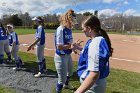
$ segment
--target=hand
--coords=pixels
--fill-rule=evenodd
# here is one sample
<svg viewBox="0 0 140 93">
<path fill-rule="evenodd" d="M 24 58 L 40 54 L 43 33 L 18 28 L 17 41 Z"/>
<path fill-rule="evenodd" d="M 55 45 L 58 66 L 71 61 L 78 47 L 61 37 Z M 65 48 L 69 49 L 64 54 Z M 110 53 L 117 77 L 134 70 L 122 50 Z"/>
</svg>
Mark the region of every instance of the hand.
<svg viewBox="0 0 140 93">
<path fill-rule="evenodd" d="M 72 46 L 73 44 L 72 49 L 76 54 L 76 50 L 80 50 L 80 52 L 82 48 L 81 47 L 81 43 L 85 41 L 80 41 L 80 39 L 76 41 L 72 44 Z"/>
<path fill-rule="evenodd" d="M 82 41 L 80 39 L 76 40 L 73 44 L 73 46 L 78 47 L 76 48 L 80 47 L 82 42 L 85 42 L 83 41 Z"/>
<path fill-rule="evenodd" d="M 34 50 L 34 47 L 32 47 L 32 50 Z"/>
<path fill-rule="evenodd" d="M 27 50 L 27 51 L 31 51 L 29 50 L 34 49 L 34 46 L 32 45 L 30 45 Z"/>
</svg>

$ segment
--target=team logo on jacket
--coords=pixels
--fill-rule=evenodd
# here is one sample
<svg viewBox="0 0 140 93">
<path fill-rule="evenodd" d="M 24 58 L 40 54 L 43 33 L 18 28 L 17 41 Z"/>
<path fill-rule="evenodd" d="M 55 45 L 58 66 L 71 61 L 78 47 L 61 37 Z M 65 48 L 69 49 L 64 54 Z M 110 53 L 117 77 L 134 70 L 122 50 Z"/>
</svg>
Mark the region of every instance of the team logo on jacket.
<svg viewBox="0 0 140 93">
<path fill-rule="evenodd" d="M 73 37 L 70 35 L 65 35 L 65 38 L 70 39 Z"/>
</svg>

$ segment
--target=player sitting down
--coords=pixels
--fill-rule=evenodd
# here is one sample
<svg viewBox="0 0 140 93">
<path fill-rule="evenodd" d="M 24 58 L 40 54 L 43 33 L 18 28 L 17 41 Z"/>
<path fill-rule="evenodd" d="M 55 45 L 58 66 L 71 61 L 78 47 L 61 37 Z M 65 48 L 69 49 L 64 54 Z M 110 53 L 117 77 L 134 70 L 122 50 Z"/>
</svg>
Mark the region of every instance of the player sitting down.
<svg viewBox="0 0 140 93">
<path fill-rule="evenodd" d="M 9 32 L 10 33 L 9 38 L 10 42 L 9 40 L 10 45 L 10 49 L 12 56 L 13 57 L 15 61 L 16 67 L 13 68 L 13 70 L 20 70 L 22 67 L 23 63 L 21 59 L 18 55 L 17 53 L 18 53 L 19 48 L 19 44 L 18 37 L 16 33 L 15 31 L 14 33 L 14 29 L 12 28 L 14 28 L 12 24 L 7 24 L 7 29 Z"/>
</svg>

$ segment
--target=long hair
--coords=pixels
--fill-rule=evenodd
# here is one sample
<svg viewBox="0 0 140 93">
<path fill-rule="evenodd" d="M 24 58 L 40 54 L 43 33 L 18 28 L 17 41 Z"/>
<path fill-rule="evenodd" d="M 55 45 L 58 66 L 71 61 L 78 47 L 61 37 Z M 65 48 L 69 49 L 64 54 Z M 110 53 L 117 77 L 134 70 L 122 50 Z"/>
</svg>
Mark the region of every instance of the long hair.
<svg viewBox="0 0 140 93">
<path fill-rule="evenodd" d="M 39 16 L 39 17 L 36 18 L 40 20 L 41 21 L 37 21 L 44 27 L 44 19 L 43 18 Z"/>
<path fill-rule="evenodd" d="M 106 41 L 109 48 L 110 53 L 110 57 L 111 55 L 112 57 L 113 49 L 111 45 L 111 42 L 109 37 L 105 30 L 102 29 L 101 26 L 99 19 L 95 16 L 91 16 L 89 17 L 85 20 L 83 24 L 86 26 L 88 26 L 92 29 L 93 29 L 98 33 L 105 38 Z"/>
<path fill-rule="evenodd" d="M 7 33 L 6 29 L 5 28 L 2 23 L 0 23 L 0 27 L 1 27 L 3 31 L 3 35 L 6 35 Z"/>
<path fill-rule="evenodd" d="M 71 9 L 66 12 L 66 13 L 61 15 L 59 19 L 61 25 L 71 28 L 71 26 L 73 22 L 73 15 L 75 15 L 73 9 L 72 11 Z"/>
</svg>

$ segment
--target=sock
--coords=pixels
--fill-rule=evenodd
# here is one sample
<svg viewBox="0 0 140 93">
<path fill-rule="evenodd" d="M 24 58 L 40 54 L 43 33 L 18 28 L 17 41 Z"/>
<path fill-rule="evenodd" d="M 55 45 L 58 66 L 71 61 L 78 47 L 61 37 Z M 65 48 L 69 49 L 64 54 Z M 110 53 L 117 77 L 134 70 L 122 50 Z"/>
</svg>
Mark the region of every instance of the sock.
<svg viewBox="0 0 140 93">
<path fill-rule="evenodd" d="M 68 85 L 70 78 L 71 77 L 67 76 L 67 81 L 66 79 L 65 85 Z"/>
<path fill-rule="evenodd" d="M 19 60 L 15 60 L 16 67 L 19 68 L 20 67 L 20 63 Z"/>
<path fill-rule="evenodd" d="M 11 53 L 6 53 L 9 61 L 12 60 L 11 55 Z"/>
<path fill-rule="evenodd" d="M 20 57 L 18 57 L 19 62 L 19 66 L 22 67 L 23 63 Z"/>
<path fill-rule="evenodd" d="M 46 70 L 46 59 L 45 58 L 41 61 L 43 61 L 43 69 Z"/>
<path fill-rule="evenodd" d="M 44 67 L 43 62 L 39 62 L 38 66 L 39 64 L 39 73 L 40 71 L 42 75 L 44 71 L 43 72 Z"/>
<path fill-rule="evenodd" d="M 0 59 L 0 64 L 3 64 L 3 59 Z"/>
<path fill-rule="evenodd" d="M 63 86 L 63 84 L 59 84 L 57 81 L 56 86 L 57 91 L 58 90 L 62 90 Z"/>
</svg>

